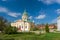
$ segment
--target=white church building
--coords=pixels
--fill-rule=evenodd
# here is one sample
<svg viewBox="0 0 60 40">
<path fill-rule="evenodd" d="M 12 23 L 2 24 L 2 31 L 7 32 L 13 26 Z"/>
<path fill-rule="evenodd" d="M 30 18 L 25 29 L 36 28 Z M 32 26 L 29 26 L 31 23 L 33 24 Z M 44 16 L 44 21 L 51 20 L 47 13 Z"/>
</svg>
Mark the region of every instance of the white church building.
<svg viewBox="0 0 60 40">
<path fill-rule="evenodd" d="M 57 19 L 57 31 L 60 31 L 60 15 Z"/>
<path fill-rule="evenodd" d="M 31 26 L 30 23 L 32 21 L 30 21 L 27 13 L 26 10 L 23 12 L 22 19 L 17 20 L 16 22 L 12 23 L 11 24 L 12 27 L 17 27 L 18 29 L 18 31 L 24 31 L 22 32 L 26 31 L 30 31 Z"/>
</svg>

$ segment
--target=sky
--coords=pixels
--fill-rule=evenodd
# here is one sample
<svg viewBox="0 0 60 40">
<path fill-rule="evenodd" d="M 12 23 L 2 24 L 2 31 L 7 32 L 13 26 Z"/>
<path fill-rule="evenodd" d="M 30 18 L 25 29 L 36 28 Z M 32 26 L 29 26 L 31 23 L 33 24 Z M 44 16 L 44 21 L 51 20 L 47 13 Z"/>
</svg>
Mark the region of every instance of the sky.
<svg viewBox="0 0 60 40">
<path fill-rule="evenodd" d="M 48 24 L 55 23 L 56 23 L 57 19 L 57 18 L 60 14 L 60 0 L 0 0 L 0 16 L 2 16 L 8 20 L 8 21 L 13 22 L 17 20 L 21 19 L 23 13 L 26 8 L 26 10 L 29 16 L 29 19 L 33 21 L 34 23 L 39 24 L 50 23 Z"/>
</svg>

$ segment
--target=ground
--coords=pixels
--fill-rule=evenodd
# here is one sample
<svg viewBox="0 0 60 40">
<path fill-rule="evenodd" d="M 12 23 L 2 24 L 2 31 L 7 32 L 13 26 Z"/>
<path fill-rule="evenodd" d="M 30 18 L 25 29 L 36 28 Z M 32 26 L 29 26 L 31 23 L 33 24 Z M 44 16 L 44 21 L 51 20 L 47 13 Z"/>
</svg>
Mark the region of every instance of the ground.
<svg viewBox="0 0 60 40">
<path fill-rule="evenodd" d="M 41 34 L 37 35 L 39 34 L 30 34 L 32 33 L 28 34 L 24 33 L 25 34 L 21 33 L 23 34 L 0 34 L 0 40 L 3 40 L 1 39 L 6 40 L 10 40 L 8 39 L 13 40 L 60 40 L 60 33 L 51 33 Z"/>
</svg>

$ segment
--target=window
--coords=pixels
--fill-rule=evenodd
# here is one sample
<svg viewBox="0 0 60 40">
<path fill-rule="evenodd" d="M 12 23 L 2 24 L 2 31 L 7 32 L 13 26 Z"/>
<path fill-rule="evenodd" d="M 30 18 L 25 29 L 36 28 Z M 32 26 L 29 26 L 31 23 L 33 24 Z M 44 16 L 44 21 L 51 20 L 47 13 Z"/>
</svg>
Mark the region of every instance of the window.
<svg viewBox="0 0 60 40">
<path fill-rule="evenodd" d="M 23 26 L 22 27 L 23 29 Z"/>
<path fill-rule="evenodd" d="M 24 27 L 27 28 L 27 26 Z"/>
</svg>

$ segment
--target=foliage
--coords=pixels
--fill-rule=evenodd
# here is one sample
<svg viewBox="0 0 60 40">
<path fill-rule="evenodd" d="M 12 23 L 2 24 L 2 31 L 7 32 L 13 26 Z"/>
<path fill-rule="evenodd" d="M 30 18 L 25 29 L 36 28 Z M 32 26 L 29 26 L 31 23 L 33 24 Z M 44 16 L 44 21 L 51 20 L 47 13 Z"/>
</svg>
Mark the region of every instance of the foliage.
<svg viewBox="0 0 60 40">
<path fill-rule="evenodd" d="M 6 18 L 0 16 L 0 31 L 4 33 L 10 34 L 15 33 L 17 33 L 17 28 L 15 27 L 11 27 L 10 23 L 6 20 L 8 19 L 4 19 Z"/>
<path fill-rule="evenodd" d="M 47 23 L 45 26 L 45 29 L 48 34 L 49 32 L 49 27 Z"/>
<path fill-rule="evenodd" d="M 32 28 L 29 30 L 33 31 L 40 30 L 36 27 Z"/>
<path fill-rule="evenodd" d="M 5 39 L 11 40 L 9 39 L 14 40 L 60 40 L 60 33 L 47 33 L 45 34 L 40 35 L 32 34 L 33 35 L 27 34 L 10 34 L 12 35 L 2 34 L 0 35 L 0 39 L 7 40 Z"/>
<path fill-rule="evenodd" d="M 8 26 L 10 27 L 6 27 L 4 30 L 4 33 L 9 34 L 16 34 L 17 33 L 17 29 L 18 28 L 14 27 Z"/>
<path fill-rule="evenodd" d="M 32 32 L 18 32 L 18 34 L 28 35 L 32 35 L 36 33 Z"/>
<path fill-rule="evenodd" d="M 4 31 L 2 30 L 7 26 L 7 22 L 8 22 L 4 17 L 0 17 L 0 31 Z"/>
</svg>

